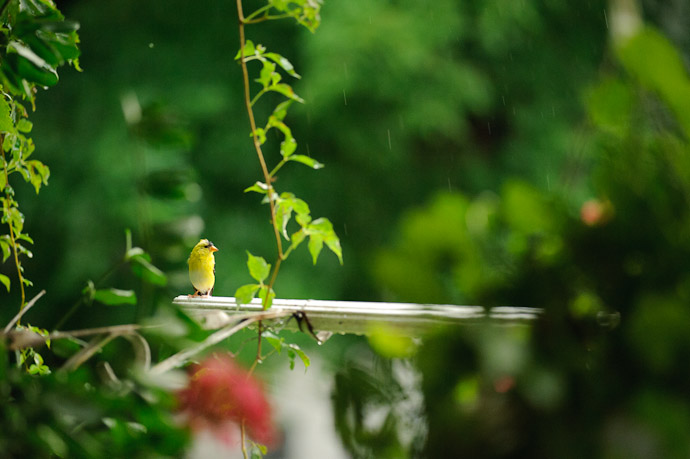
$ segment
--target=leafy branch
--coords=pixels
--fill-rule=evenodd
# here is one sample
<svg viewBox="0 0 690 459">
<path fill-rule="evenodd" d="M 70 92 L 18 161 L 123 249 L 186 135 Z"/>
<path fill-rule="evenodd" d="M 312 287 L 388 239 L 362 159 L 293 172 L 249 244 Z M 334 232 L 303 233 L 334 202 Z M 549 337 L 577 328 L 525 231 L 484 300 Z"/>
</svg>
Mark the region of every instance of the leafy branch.
<svg viewBox="0 0 690 459">
<path fill-rule="evenodd" d="M 20 256 L 33 256 L 24 244 L 33 244 L 31 237 L 23 232 L 24 216 L 20 211 L 10 179 L 16 172 L 38 192 L 42 186 L 47 185 L 50 169 L 39 160 L 29 159 L 34 150 L 34 143 L 28 135 L 32 129 L 32 124 L 28 119 L 28 112 L 20 100 L 28 101 L 34 108 L 37 89 L 55 85 L 58 81 L 57 67 L 69 63 L 79 70 L 78 57 L 80 53 L 78 46 L 77 23 L 66 20 L 53 3 L 40 0 L 5 0 L 0 9 L 0 85 L 0 137 L 2 168 L 0 180 L 2 211 L 1 223 L 8 225 L 8 234 L 0 236 L 0 247 L 4 263 L 12 254 L 17 273 L 21 299 L 19 310 L 24 309 L 26 302 L 25 287 L 33 284 L 25 276 Z M 9 276 L 0 275 L 0 282 L 10 291 L 11 282 Z"/>
<path fill-rule="evenodd" d="M 319 26 L 321 1 L 315 0 L 269 0 L 268 4 L 245 17 L 243 11 L 242 0 L 237 0 L 239 27 L 240 48 L 235 58 L 240 64 L 242 70 L 244 91 L 244 102 L 250 123 L 251 135 L 263 175 L 263 181 L 259 181 L 244 190 L 263 194 L 263 202 L 269 204 L 271 224 L 276 242 L 277 253 L 275 262 L 271 265 L 262 258 L 248 253 L 248 267 L 250 274 L 258 283 L 243 285 L 236 292 L 237 301 L 242 304 L 250 302 L 257 294 L 261 299 L 264 309 L 270 308 L 275 294 L 273 287 L 282 263 L 305 239 L 309 239 L 309 250 L 315 264 L 324 245 L 334 252 L 342 264 L 342 252 L 339 240 L 330 221 L 325 218 L 312 219 L 308 203 L 289 192 L 278 193 L 273 185 L 280 170 L 289 162 L 300 163 L 314 169 L 321 169 L 324 165 L 307 155 L 295 154 L 298 146 L 290 128 L 284 121 L 292 102 L 304 103 L 303 99 L 295 93 L 292 87 L 283 81 L 281 71 L 294 78 L 300 78 L 291 62 L 280 54 L 268 51 L 264 45 L 255 43 L 245 37 L 245 26 L 272 19 L 292 18 L 313 32 Z M 257 127 L 253 108 L 261 98 L 269 92 L 278 93 L 287 99 L 276 106 L 263 127 Z M 269 170 L 263 148 L 267 140 L 267 133 L 273 128 L 281 133 L 283 138 L 280 144 L 280 160 Z M 261 64 L 259 75 L 255 80 L 262 87 L 252 96 L 247 63 L 254 61 Z M 288 226 L 293 216 L 300 229 L 290 233 Z"/>
</svg>

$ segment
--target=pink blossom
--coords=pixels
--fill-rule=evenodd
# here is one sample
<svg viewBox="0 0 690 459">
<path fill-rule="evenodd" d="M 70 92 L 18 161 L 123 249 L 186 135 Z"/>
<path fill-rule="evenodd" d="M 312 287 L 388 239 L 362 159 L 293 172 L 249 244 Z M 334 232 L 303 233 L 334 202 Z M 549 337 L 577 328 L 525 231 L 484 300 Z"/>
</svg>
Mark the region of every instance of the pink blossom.
<svg viewBox="0 0 690 459">
<path fill-rule="evenodd" d="M 195 430 L 210 429 L 222 440 L 230 442 L 243 421 L 248 435 L 257 442 L 269 446 L 275 442 L 275 432 L 271 419 L 270 407 L 265 397 L 260 383 L 248 372 L 239 366 L 231 356 L 215 354 L 209 357 L 199 364 L 191 367 L 188 387 L 178 393 L 181 409 L 188 417 L 190 426 Z"/>
</svg>

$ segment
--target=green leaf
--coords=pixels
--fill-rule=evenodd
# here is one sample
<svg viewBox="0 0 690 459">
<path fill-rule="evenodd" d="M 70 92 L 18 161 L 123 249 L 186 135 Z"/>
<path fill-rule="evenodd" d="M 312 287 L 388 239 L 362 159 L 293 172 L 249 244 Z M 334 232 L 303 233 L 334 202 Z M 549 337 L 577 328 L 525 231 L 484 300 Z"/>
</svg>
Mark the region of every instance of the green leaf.
<svg viewBox="0 0 690 459">
<path fill-rule="evenodd" d="M 28 81 L 44 86 L 54 86 L 58 81 L 58 76 L 56 71 L 48 63 L 29 48 L 18 42 L 13 41 L 7 46 L 17 52 L 15 53 L 8 53 L 6 57 L 7 61 L 17 74 Z"/>
<path fill-rule="evenodd" d="M 0 274 L 0 281 L 6 288 L 9 293 L 10 290 L 10 278 L 7 276 L 3 274 Z"/>
<path fill-rule="evenodd" d="M 130 258 L 132 272 L 140 278 L 155 285 L 163 286 L 167 284 L 167 276 L 159 269 L 150 262 L 150 258 L 147 254 L 144 254 L 136 256 Z"/>
<path fill-rule="evenodd" d="M 265 89 L 269 88 L 269 86 L 275 85 L 280 79 L 280 75 L 275 72 L 276 65 L 268 61 L 263 61 L 263 65 L 259 77 L 256 81 L 262 84 Z"/>
<path fill-rule="evenodd" d="M 250 40 L 246 40 L 245 43 L 244 50 L 244 54 L 245 58 L 247 57 L 255 54 L 256 50 L 254 43 Z M 234 59 L 237 60 L 241 59 L 242 53 L 239 49 Z"/>
<path fill-rule="evenodd" d="M 261 194 L 265 194 L 268 192 L 269 188 L 265 183 L 258 181 L 255 184 L 245 189 L 244 192 L 248 192 L 253 191 Z"/>
<path fill-rule="evenodd" d="M 276 221 L 275 223 L 277 227 L 281 229 L 282 232 L 285 239 L 290 240 L 287 231 L 287 226 L 291 217 L 292 213 L 292 204 L 289 200 L 280 198 L 277 203 L 275 213 Z"/>
<path fill-rule="evenodd" d="M 306 165 L 314 169 L 320 169 L 324 167 L 324 165 L 316 160 L 308 156 L 304 155 L 293 155 L 288 158 L 288 160 L 298 162 Z"/>
<path fill-rule="evenodd" d="M 20 118 L 17 124 L 17 130 L 24 133 L 30 133 L 33 127 L 33 126 L 32 122 L 25 118 Z"/>
<path fill-rule="evenodd" d="M 257 128 L 255 131 L 255 134 L 260 144 L 262 145 L 265 143 L 266 139 L 266 133 L 265 129 L 261 128 Z"/>
<path fill-rule="evenodd" d="M 253 255 L 247 251 L 248 259 L 247 264 L 249 271 L 250 275 L 256 280 L 261 283 L 267 278 L 270 273 L 271 265 L 266 262 L 262 257 L 258 257 Z"/>
<path fill-rule="evenodd" d="M 3 263 L 10 257 L 11 253 L 11 248 L 9 243 L 4 239 L 0 239 L 0 248 L 2 251 L 3 259 Z"/>
<path fill-rule="evenodd" d="M 266 339 L 273 348 L 280 354 L 283 348 L 284 338 L 278 336 L 270 332 L 263 332 L 262 337 Z"/>
<path fill-rule="evenodd" d="M 267 285 L 262 285 L 259 292 L 259 297 L 262 301 L 263 309 L 266 310 L 271 308 L 273 300 L 275 299 L 275 292 L 271 287 L 270 291 Z M 268 299 L 266 297 L 268 292 Z"/>
<path fill-rule="evenodd" d="M 305 367 L 305 371 L 310 365 L 310 359 L 307 355 L 298 345 L 294 344 L 289 344 L 288 346 L 290 351 L 294 352 L 302 361 Z M 294 356 L 290 359 L 292 360 L 291 365 L 291 369 L 295 368 L 294 367 Z"/>
<path fill-rule="evenodd" d="M 30 177 L 30 181 L 38 194 L 42 185 L 47 185 L 50 174 L 50 170 L 48 166 L 37 160 L 31 160 L 26 163 L 28 167 Z"/>
<path fill-rule="evenodd" d="M 290 157 L 297 147 L 297 144 L 294 138 L 291 135 L 289 138 L 285 138 L 285 140 L 281 143 L 280 148 L 280 152 L 283 157 L 290 160 Z"/>
<path fill-rule="evenodd" d="M 11 116 L 11 110 L 9 105 L 3 96 L 0 96 L 0 131 L 9 132 L 14 130 L 14 127 Z"/>
<path fill-rule="evenodd" d="M 107 289 L 100 289 L 95 291 L 94 298 L 97 301 L 106 305 L 115 305 L 128 304 L 137 305 L 137 298 L 135 292 L 132 290 L 123 290 L 112 288 Z"/>
<path fill-rule="evenodd" d="M 255 296 L 261 286 L 258 284 L 248 284 L 240 287 L 236 290 L 235 294 L 235 298 L 238 305 L 243 304 L 249 304 Z"/>
<path fill-rule="evenodd" d="M 292 246 L 293 248 L 297 248 L 304 240 L 306 237 L 306 233 L 302 229 L 292 234 L 291 238 Z"/>
<path fill-rule="evenodd" d="M 312 256 L 314 265 L 316 263 L 319 255 L 323 247 L 323 237 L 318 233 L 316 234 L 311 234 L 309 240 L 308 247 L 309 251 Z"/>
<path fill-rule="evenodd" d="M 338 258 L 341 264 L 343 263 L 342 252 L 339 239 L 333 229 L 332 223 L 327 218 L 320 218 L 311 222 L 306 228 L 306 230 L 310 237 L 309 245 L 309 249 L 314 259 L 314 263 L 316 263 L 316 259 L 322 248 L 324 241 L 329 248 Z"/>
<path fill-rule="evenodd" d="M 290 75 L 296 78 L 301 78 L 300 75 L 295 72 L 294 67 L 290 62 L 290 61 L 281 55 L 273 52 L 269 52 L 264 54 L 264 56 L 272 60 L 280 66 L 284 70 Z"/>
<path fill-rule="evenodd" d="M 293 100 L 288 100 L 280 103 L 274 110 L 272 114 L 272 118 L 273 118 L 277 121 L 283 121 L 287 114 L 288 109 L 293 102 Z"/>
<path fill-rule="evenodd" d="M 288 85 L 284 83 L 280 83 L 270 86 L 269 90 L 280 93 L 289 98 L 300 103 L 304 103 L 304 100 L 296 94 L 295 94 L 293 89 Z"/>
<path fill-rule="evenodd" d="M 325 239 L 325 242 L 328 247 L 338 258 L 341 265 L 343 264 L 342 249 L 340 243 L 340 239 L 336 237 L 329 237 Z"/>
</svg>

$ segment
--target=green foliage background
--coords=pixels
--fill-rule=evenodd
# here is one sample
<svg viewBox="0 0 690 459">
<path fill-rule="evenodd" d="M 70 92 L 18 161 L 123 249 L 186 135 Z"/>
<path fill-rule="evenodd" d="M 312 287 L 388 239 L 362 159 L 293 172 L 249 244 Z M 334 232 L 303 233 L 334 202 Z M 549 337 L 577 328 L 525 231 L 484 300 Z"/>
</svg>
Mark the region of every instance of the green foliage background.
<svg viewBox="0 0 690 459">
<path fill-rule="evenodd" d="M 628 43 L 612 41 L 611 7 L 627 2 L 529 2 L 381 1 L 326 1 L 316 36 L 285 23 L 257 26 L 254 39 L 289 57 L 303 78 L 294 87 L 308 102 L 288 115 L 301 154 L 310 154 L 327 166 L 317 173 L 297 166 L 282 173 L 280 185 L 306 198 L 315 214 L 329 216 L 342 241 L 345 265 L 328 256 L 315 268 L 306 252 L 297 252 L 282 269 L 276 289 L 282 297 L 404 301 L 545 307 L 545 321 L 533 330 L 499 330 L 486 326 L 465 333 L 449 332 L 427 341 L 418 352 L 428 429 L 405 426 L 396 410 L 375 430 L 365 422 L 366 404 L 394 406 L 406 397 L 390 361 L 369 372 L 363 361 L 376 359 L 365 346 L 337 374 L 334 405 L 345 444 L 357 457 L 396 457 L 419 454 L 437 458 L 439 451 L 478 456 L 587 457 L 687 457 L 689 450 L 690 263 L 690 152 L 689 11 L 683 2 L 641 1 L 644 29 Z M 50 186 L 38 196 L 21 196 L 26 228 L 34 240 L 34 258 L 23 263 L 36 288 L 45 288 L 50 308 L 38 307 L 28 315 L 31 323 L 49 328 L 73 303 L 87 280 L 98 278 L 121 254 L 125 227 L 170 277 L 165 288 L 153 288 L 115 272 L 110 281 L 117 287 L 137 290 L 138 308 L 82 308 L 66 328 L 141 320 L 175 295 L 189 292 L 185 260 L 201 234 L 218 245 L 216 295 L 230 295 L 246 281 L 245 250 L 270 258 L 274 244 L 264 208 L 242 190 L 260 178 L 243 109 L 233 2 L 116 2 L 64 1 L 63 14 L 80 23 L 83 74 L 63 69 L 60 84 L 38 98 L 33 137 L 43 161 L 51 167 Z M 581 220 L 580 207 L 595 198 L 606 210 L 598 225 L 588 226 Z M 425 445 L 404 443 L 406 427 Z M 7 320 L 17 311 L 5 307 L 0 313 Z"/>
</svg>

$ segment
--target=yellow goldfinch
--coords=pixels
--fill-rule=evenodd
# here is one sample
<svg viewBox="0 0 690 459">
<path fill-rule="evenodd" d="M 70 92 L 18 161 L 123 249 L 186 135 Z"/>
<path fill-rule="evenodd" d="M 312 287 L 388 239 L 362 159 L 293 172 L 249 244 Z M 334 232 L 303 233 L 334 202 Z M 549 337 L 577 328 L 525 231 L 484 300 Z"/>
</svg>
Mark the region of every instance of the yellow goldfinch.
<svg viewBox="0 0 690 459">
<path fill-rule="evenodd" d="M 213 253 L 219 250 L 209 239 L 201 239 L 195 246 L 192 251 L 188 260 L 190 280 L 196 292 L 192 296 L 211 296 L 215 280 L 215 261 Z"/>
</svg>

